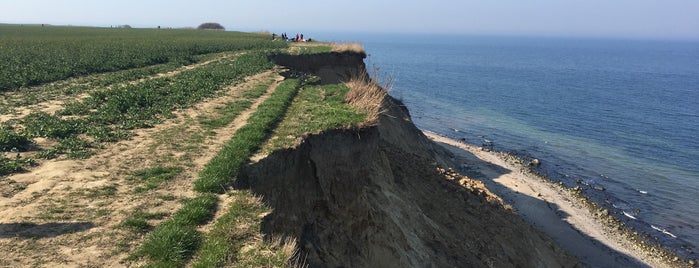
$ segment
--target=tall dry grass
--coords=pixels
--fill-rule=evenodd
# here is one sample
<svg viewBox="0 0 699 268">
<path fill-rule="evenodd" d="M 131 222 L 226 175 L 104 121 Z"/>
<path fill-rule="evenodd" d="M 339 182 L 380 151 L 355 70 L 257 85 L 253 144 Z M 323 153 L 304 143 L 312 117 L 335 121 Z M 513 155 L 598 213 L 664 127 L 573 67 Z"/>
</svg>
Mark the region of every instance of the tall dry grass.
<svg viewBox="0 0 699 268">
<path fill-rule="evenodd" d="M 386 111 L 382 104 L 388 93 L 387 89 L 389 89 L 392 85 L 392 78 L 389 77 L 386 81 L 384 88 L 375 82 L 378 81 L 378 74 L 376 71 L 373 79 L 365 71 L 363 73 L 353 78 L 345 84 L 350 88 L 345 97 L 345 102 L 354 107 L 357 108 L 366 113 L 367 117 L 365 123 L 367 125 L 372 125 L 377 123 L 379 116 Z"/>
<path fill-rule="evenodd" d="M 333 42 L 331 51 L 334 52 L 349 52 L 362 53 L 366 53 L 364 47 L 359 43 L 334 43 Z"/>
</svg>

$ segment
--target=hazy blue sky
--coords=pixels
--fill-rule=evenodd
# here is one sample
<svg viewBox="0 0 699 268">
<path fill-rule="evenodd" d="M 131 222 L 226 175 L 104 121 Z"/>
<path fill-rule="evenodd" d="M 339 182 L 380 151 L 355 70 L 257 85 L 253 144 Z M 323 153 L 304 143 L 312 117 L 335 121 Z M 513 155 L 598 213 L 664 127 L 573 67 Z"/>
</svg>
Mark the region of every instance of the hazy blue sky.
<svg viewBox="0 0 699 268">
<path fill-rule="evenodd" d="M 41 23 L 103 26 L 127 24 L 137 27 L 194 27 L 203 22 L 213 21 L 223 24 L 227 29 L 250 31 L 259 30 L 297 32 L 329 31 L 352 32 L 443 33 L 588 36 L 647 38 L 666 38 L 699 39 L 699 0 L 472 0 L 390 0 L 386 1 L 370 0 L 337 1 L 319 0 L 278 1 L 266 0 L 243 0 L 225 1 L 203 0 L 158 0 L 154 1 L 140 0 L 0 0 L 0 23 Z"/>
</svg>

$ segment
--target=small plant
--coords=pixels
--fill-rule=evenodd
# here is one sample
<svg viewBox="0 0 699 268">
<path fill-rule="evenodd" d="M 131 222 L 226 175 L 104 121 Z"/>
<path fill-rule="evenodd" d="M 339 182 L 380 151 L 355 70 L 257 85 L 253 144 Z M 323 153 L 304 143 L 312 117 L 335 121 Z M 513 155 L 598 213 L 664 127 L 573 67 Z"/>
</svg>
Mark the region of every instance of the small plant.
<svg viewBox="0 0 699 268">
<path fill-rule="evenodd" d="M 30 141 L 28 138 L 13 131 L 4 127 L 0 127 L 0 152 L 10 152 L 13 148 L 20 151 L 24 151 L 29 147 Z"/>
<path fill-rule="evenodd" d="M 0 154 L 0 176 L 2 176 L 23 171 L 25 167 L 35 165 L 35 161 L 31 159 L 11 158 L 7 158 Z"/>
<path fill-rule="evenodd" d="M 137 211 L 122 221 L 119 227 L 127 229 L 135 233 L 145 233 L 149 231 L 153 228 L 148 222 L 150 220 L 155 220 L 164 218 L 167 214 L 159 213 L 149 213 L 141 211 Z"/>
</svg>

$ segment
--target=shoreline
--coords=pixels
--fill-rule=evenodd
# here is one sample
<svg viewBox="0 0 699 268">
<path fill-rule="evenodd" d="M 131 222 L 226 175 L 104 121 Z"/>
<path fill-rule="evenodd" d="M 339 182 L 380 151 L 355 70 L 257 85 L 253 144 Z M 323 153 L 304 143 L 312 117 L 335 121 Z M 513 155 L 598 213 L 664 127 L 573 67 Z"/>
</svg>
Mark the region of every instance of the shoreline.
<svg viewBox="0 0 699 268">
<path fill-rule="evenodd" d="M 651 244 L 633 234 L 633 230 L 624 226 L 604 209 L 600 210 L 586 198 L 574 190 L 555 183 L 531 172 L 522 160 L 506 153 L 487 151 L 480 147 L 464 143 L 427 130 L 421 130 L 428 138 L 450 151 L 459 165 L 456 169 L 464 175 L 484 182 L 486 187 L 512 206 L 514 211 L 535 228 L 549 236 L 563 248 L 575 256 L 585 265 L 593 267 L 668 267 L 683 266 L 692 267 L 695 263 L 681 260 L 674 254 L 659 245 Z M 494 176 L 492 180 L 483 180 L 485 174 L 499 174 L 505 175 Z"/>
</svg>

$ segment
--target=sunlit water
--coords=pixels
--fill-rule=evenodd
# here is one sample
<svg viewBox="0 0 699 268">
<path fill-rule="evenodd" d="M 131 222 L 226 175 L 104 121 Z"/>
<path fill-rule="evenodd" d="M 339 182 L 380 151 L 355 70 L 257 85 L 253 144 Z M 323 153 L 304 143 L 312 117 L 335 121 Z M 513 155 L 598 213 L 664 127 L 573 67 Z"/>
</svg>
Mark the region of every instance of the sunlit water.
<svg viewBox="0 0 699 268">
<path fill-rule="evenodd" d="M 591 40 L 507 37 L 365 35 L 327 35 L 320 39 L 362 42 L 370 55 L 367 60 L 368 69 L 378 68 L 380 73 L 395 78 L 391 94 L 406 103 L 418 127 L 481 145 L 484 139 L 492 140 L 497 150 L 512 151 L 542 159 L 542 169 L 554 180 L 561 181 L 570 186 L 580 185 L 595 200 L 607 206 L 622 220 L 689 257 L 697 258 L 699 250 L 699 71 L 699 43 L 625 40 Z"/>
</svg>

